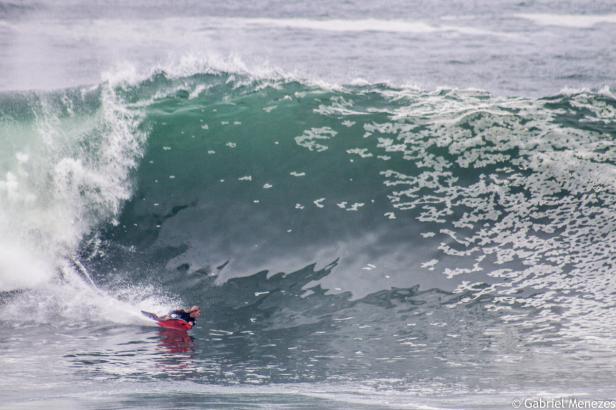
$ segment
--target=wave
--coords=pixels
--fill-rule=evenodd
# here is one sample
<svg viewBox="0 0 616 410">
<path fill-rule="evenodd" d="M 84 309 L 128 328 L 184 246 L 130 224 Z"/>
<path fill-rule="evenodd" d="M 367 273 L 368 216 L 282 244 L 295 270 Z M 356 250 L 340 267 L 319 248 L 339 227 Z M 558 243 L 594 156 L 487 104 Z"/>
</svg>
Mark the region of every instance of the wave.
<svg viewBox="0 0 616 410">
<path fill-rule="evenodd" d="M 83 236 L 101 221 L 110 222 L 119 211 L 121 203 L 130 197 L 127 178 L 129 170 L 136 166 L 144 135 L 134 130 L 138 119 L 119 104 L 110 90 L 99 88 L 89 93 L 72 92 L 46 96 L 28 95 L 10 97 L 3 101 L 3 145 L 10 147 L 3 159 L 4 171 L 0 185 L 3 207 L 2 213 L 3 249 L 13 254 L 17 248 L 23 253 L 16 259 L 26 261 L 55 260 L 60 256 L 68 256 L 75 252 Z M 12 279 L 37 282 L 42 278 L 49 278 L 51 272 L 36 268 L 33 276 L 13 275 Z M 8 267 L 2 271 L 24 271 L 23 267 Z"/>
<path fill-rule="evenodd" d="M 5 95 L 2 101 L 3 178 L 0 185 L 2 246 L 14 256 L 0 258 L 3 290 L 37 288 L 21 295 L 17 306 L 50 295 L 61 317 L 91 299 L 91 289 L 60 309 L 67 283 L 80 283 L 69 288 L 92 289 L 85 270 L 103 295 L 95 319 L 123 316 L 101 308 L 122 305 L 121 312 L 146 307 L 161 310 L 185 300 L 216 310 L 213 300 L 239 308 L 246 299 L 231 296 L 235 289 L 258 285 L 248 293 L 261 294 L 277 310 L 295 304 L 292 298 L 273 298 L 287 276 L 298 299 L 314 294 L 326 301 L 339 296 L 347 303 L 397 305 L 400 289 L 443 292 L 443 303 L 459 313 L 463 307 L 477 304 L 504 323 L 516 323 L 538 341 L 557 335 L 570 341 L 593 335 L 598 344 L 606 343 L 613 317 L 603 308 L 610 304 L 611 255 L 614 251 L 614 118 L 616 103 L 610 90 L 568 92 L 539 99 L 496 97 L 479 90 L 397 88 L 383 84 L 325 86 L 274 73 L 254 76 L 240 70 L 231 72 L 191 63 L 144 77 L 134 74 L 109 75 L 105 84 L 47 94 Z M 216 289 L 224 291 L 218 298 L 205 297 Z M 283 321 L 307 321 L 306 316 Z"/>
<path fill-rule="evenodd" d="M 532 21 L 536 24 L 546 26 L 556 26 L 574 28 L 590 28 L 596 25 L 604 23 L 607 24 L 612 24 L 616 23 L 616 14 L 594 15 L 583 15 L 561 14 L 529 13 L 521 13 L 514 16 Z"/>
<path fill-rule="evenodd" d="M 3 312 L 9 317 L 19 317 L 26 306 L 39 321 L 48 322 L 55 316 L 76 317 L 126 321 L 127 312 L 134 310 L 97 288 L 88 272 L 79 261 L 78 251 L 83 239 L 103 224 L 114 224 L 122 204 L 131 197 L 130 173 L 137 165 L 141 156 L 146 134 L 138 130 L 139 113 L 126 108 L 110 86 L 103 86 L 46 93 L 4 94 L 0 104 L 0 140 L 4 148 L 1 160 L 0 201 L 2 208 L 0 215 L 0 292 L 33 289 L 29 292 L 18 292 Z"/>
<path fill-rule="evenodd" d="M 471 27 L 444 25 L 440 25 L 422 21 L 366 19 L 359 20 L 321 19 L 303 19 L 297 18 L 291 19 L 275 18 L 233 18 L 230 25 L 237 26 L 262 26 L 295 29 L 302 29 L 339 32 L 381 32 L 404 33 L 413 33 L 422 34 L 440 32 L 450 32 L 468 35 L 486 35 L 506 37 L 512 37 L 513 34 L 497 32 Z"/>
</svg>

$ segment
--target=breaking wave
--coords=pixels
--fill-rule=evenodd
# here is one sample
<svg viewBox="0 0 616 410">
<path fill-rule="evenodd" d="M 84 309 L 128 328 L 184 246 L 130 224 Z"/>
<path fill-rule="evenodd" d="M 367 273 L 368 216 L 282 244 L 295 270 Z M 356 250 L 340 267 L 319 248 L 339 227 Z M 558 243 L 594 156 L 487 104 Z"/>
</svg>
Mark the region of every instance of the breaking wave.
<svg viewBox="0 0 616 410">
<path fill-rule="evenodd" d="M 397 88 L 383 84 L 325 85 L 267 73 L 258 75 L 203 66 L 199 69 L 159 70 L 143 78 L 106 81 L 97 86 L 46 93 L 3 94 L 0 98 L 0 203 L 0 278 L 4 317 L 18 314 L 25 304 L 39 307 L 38 321 L 73 317 L 87 305 L 91 321 L 136 322 L 140 309 L 163 310 L 180 303 L 201 303 L 210 314 L 210 324 L 236 329 L 257 322 L 263 331 L 282 328 L 329 329 L 341 336 L 379 325 L 379 331 L 365 330 L 373 337 L 382 332 L 396 337 L 374 347 L 373 357 L 437 349 L 444 339 L 494 337 L 514 329 L 524 346 L 544 345 L 612 351 L 614 278 L 612 258 L 616 250 L 615 119 L 616 101 L 610 90 L 573 90 L 538 99 L 496 97 L 479 90 Z M 478 339 L 466 348 L 490 348 Z M 419 327 L 423 333 L 419 340 L 410 334 Z"/>
</svg>

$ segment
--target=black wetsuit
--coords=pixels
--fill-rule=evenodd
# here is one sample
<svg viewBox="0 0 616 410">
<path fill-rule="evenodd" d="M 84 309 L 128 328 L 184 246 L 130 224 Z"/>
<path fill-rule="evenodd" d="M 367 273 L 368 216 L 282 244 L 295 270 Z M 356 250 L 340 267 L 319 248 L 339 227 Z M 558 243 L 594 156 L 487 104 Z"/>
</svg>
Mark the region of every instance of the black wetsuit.
<svg viewBox="0 0 616 410">
<path fill-rule="evenodd" d="M 180 319 L 190 323 L 193 327 L 195 324 L 196 319 L 191 317 L 189 313 L 188 313 L 183 310 L 175 310 L 171 312 L 170 311 L 169 317 L 172 319 Z"/>
</svg>

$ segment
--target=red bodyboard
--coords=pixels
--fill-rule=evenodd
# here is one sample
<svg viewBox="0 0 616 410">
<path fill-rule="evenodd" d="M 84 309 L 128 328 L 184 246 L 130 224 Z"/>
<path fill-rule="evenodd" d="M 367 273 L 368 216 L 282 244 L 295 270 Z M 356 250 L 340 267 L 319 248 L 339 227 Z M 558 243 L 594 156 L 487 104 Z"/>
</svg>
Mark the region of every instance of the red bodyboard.
<svg viewBox="0 0 616 410">
<path fill-rule="evenodd" d="M 172 319 L 162 320 L 156 315 L 152 313 L 144 311 L 141 311 L 145 316 L 157 322 L 158 325 L 163 328 L 170 329 L 186 331 L 192 329 L 192 324 L 180 319 Z"/>
<path fill-rule="evenodd" d="M 171 319 L 167 320 L 157 320 L 158 325 L 161 327 L 169 329 L 182 330 L 187 331 L 185 330 L 189 330 L 193 327 L 192 326 L 191 324 L 180 319 Z"/>
</svg>

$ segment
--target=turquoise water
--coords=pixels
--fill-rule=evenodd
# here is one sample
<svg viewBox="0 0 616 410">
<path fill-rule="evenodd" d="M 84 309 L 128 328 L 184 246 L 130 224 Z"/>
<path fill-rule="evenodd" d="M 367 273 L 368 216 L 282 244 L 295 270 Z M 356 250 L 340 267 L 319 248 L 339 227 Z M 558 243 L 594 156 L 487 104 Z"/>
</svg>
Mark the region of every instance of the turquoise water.
<svg viewBox="0 0 616 410">
<path fill-rule="evenodd" d="M 274 67 L 254 66 L 238 57 L 218 59 L 191 54 L 150 65 L 165 45 L 143 47 L 128 63 L 101 71 L 101 61 L 116 62 L 98 48 L 92 61 L 73 67 L 74 58 L 83 56 L 83 45 L 8 58 L 0 100 L 0 345 L 2 408 L 366 408 L 509 408 L 513 399 L 571 396 L 599 399 L 613 398 L 613 263 L 614 245 L 616 101 L 601 57 L 564 65 L 557 75 L 526 80 L 523 71 L 486 81 L 483 89 L 469 87 L 488 73 L 475 64 L 449 86 L 405 85 L 402 75 L 429 63 L 430 52 L 390 69 L 384 56 L 358 61 L 364 80 L 349 77 L 337 63 L 353 60 L 349 53 L 311 64 L 311 74 L 290 71 L 307 29 L 320 39 L 342 34 L 349 41 L 375 31 L 373 48 L 381 41 L 404 48 L 407 34 L 452 51 L 454 36 L 472 36 L 489 9 L 509 20 L 527 6 L 505 4 L 456 12 L 473 23 L 453 36 L 446 10 L 426 7 L 411 25 L 409 16 L 373 15 L 371 22 L 333 7 L 328 18 L 294 6 L 304 21 L 286 15 L 264 16 L 251 9 L 214 8 L 221 18 L 247 19 L 261 37 L 289 29 L 288 50 L 274 56 Z M 533 5 L 514 21 L 539 22 L 537 40 L 566 33 L 578 47 L 613 30 L 609 5 L 597 4 L 592 16 L 564 7 L 560 20 Z M 81 27 L 90 44 L 105 42 L 119 23 L 112 9 L 85 25 L 85 16 L 100 9 L 68 4 L 54 9 L 46 29 L 69 44 L 76 39 L 59 29 Z M 47 6 L 20 7 L 2 3 L 4 42 L 27 50 L 42 33 L 30 30 Z M 142 310 L 164 313 L 175 307 L 200 304 L 205 314 L 190 335 L 158 329 L 138 313 Z M 66 76 L 52 67 L 49 75 L 21 77 L 7 67 L 29 58 L 44 58 L 62 55 L 76 76 Z M 163 32 L 187 21 L 178 8 L 150 10 L 140 17 L 138 7 L 116 11 L 140 25 L 166 18 Z M 195 40 L 204 31 L 232 42 L 225 28 L 202 23 L 186 36 Z M 559 76 L 588 62 L 602 72 L 583 71 L 564 90 Z M 453 63 L 435 64 L 433 82 L 450 72 Z M 127 36 L 125 47 L 143 46 L 138 30 Z M 496 52 L 501 38 L 481 45 Z M 505 26 L 500 30 L 509 36 L 522 29 Z M 514 48 L 512 60 L 529 57 Z M 548 54 L 546 65 L 558 66 Z"/>
</svg>

